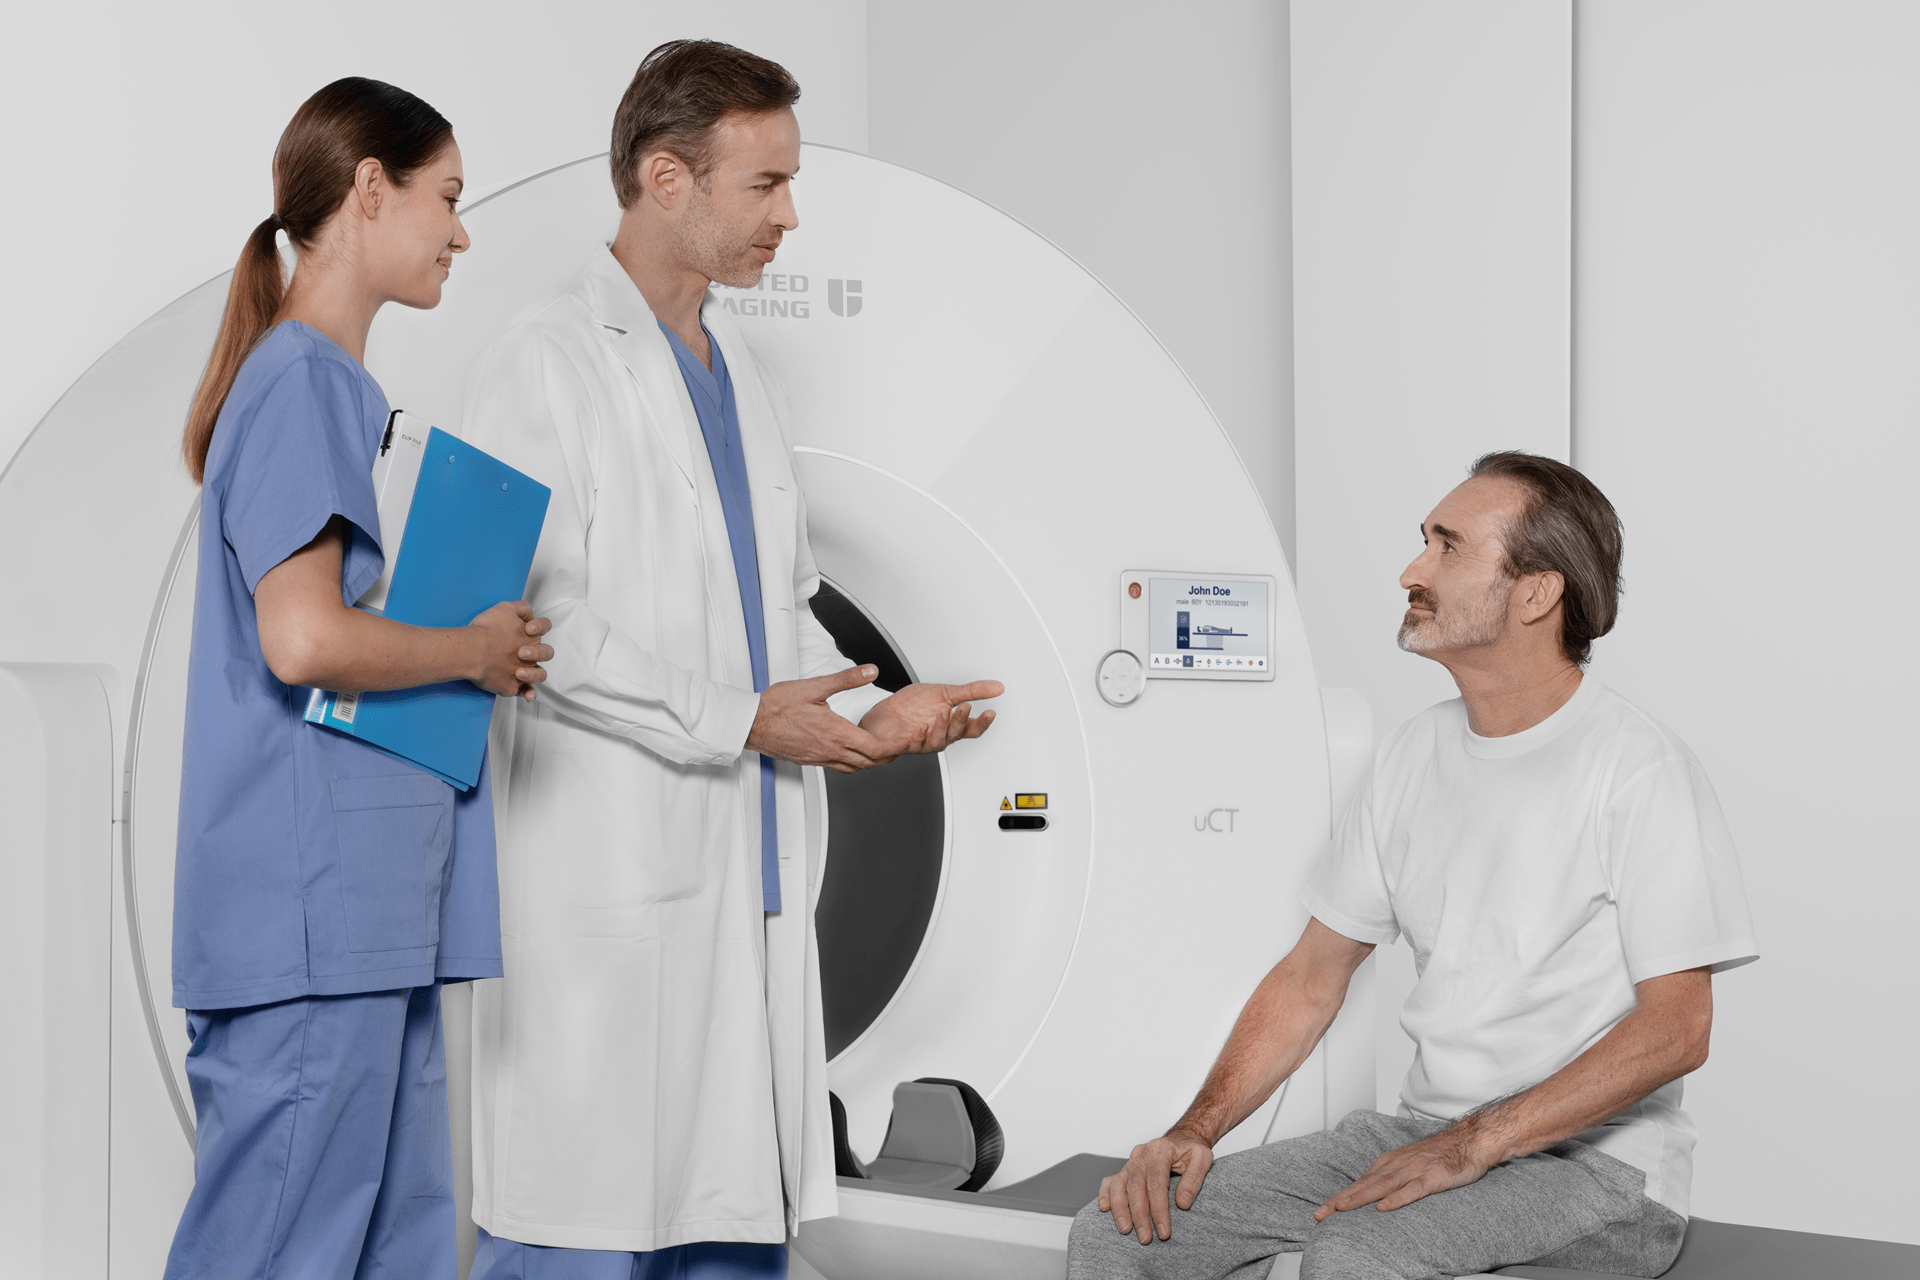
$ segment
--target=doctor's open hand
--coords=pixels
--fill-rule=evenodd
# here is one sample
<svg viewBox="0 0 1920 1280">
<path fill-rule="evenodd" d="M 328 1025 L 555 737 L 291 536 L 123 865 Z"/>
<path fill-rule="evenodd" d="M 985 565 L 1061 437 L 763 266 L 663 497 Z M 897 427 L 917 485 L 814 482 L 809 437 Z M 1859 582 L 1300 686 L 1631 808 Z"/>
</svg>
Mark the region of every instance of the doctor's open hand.
<svg viewBox="0 0 1920 1280">
<path fill-rule="evenodd" d="M 804 765 L 817 765 L 849 774 L 890 759 L 874 735 L 848 722 L 829 707 L 826 700 L 834 694 L 869 684 L 877 677 L 878 668 L 865 664 L 825 676 L 774 683 L 763 692 L 745 748 Z"/>
<path fill-rule="evenodd" d="M 983 735 L 996 716 L 992 709 L 972 717 L 971 702 L 1003 695 L 1004 687 L 999 681 L 983 680 L 959 685 L 925 683 L 906 686 L 873 707 L 860 722 L 860 727 L 877 738 L 887 760 L 902 754 L 938 753 L 954 742 Z"/>
<path fill-rule="evenodd" d="M 520 696 L 531 702 L 535 697 L 534 686 L 547 678 L 540 664 L 553 658 L 554 648 L 538 639 L 552 629 L 549 619 L 535 616 L 527 601 L 500 602 L 473 619 L 468 628 L 473 635 L 479 671 L 469 677 L 475 684 L 500 697 Z"/>
</svg>

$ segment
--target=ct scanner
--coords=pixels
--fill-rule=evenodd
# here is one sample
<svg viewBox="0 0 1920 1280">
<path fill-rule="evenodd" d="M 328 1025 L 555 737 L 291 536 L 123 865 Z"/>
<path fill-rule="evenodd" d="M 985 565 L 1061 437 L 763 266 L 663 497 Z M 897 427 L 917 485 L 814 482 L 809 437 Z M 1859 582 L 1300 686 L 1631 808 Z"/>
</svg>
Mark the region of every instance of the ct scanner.
<svg viewBox="0 0 1920 1280">
<path fill-rule="evenodd" d="M 1371 745 L 1365 702 L 1318 688 L 1280 544 L 1242 464 L 1193 386 L 1129 310 L 1063 253 L 1013 220 L 938 181 L 856 154 L 809 145 L 796 192 L 803 221 L 757 289 L 719 292 L 788 389 L 816 556 L 830 584 L 815 606 L 853 657 L 881 662 L 887 680 L 997 677 L 1008 686 L 993 733 L 946 754 L 812 783 L 832 1090 L 845 1104 L 851 1148 L 871 1160 L 886 1132 L 896 1084 L 927 1076 L 967 1081 L 988 1101 L 1005 1134 L 1004 1162 L 980 1194 L 843 1181 L 840 1217 L 802 1226 L 794 1269 L 840 1279 L 1062 1275 L 1070 1208 L 1092 1194 L 1076 1154 L 1120 1155 L 1176 1117 L 1198 1084 L 1246 994 L 1304 926 L 1297 891 Z M 14 1086 L 43 1100 L 0 1119 L 8 1150 L 0 1190 L 50 1275 L 155 1276 L 192 1177 L 183 1017 L 168 1005 L 173 850 L 198 499 L 178 460 L 179 425 L 219 321 L 225 275 L 189 293 L 113 347 L 57 404 L 0 477 L 0 583 L 23 623 L 0 639 L 0 784 L 25 866 L 0 914 L 0 961 L 15 978 L 14 1031 L 38 1045 Z M 375 326 L 366 360 L 396 408 L 457 433 L 462 371 L 486 342 L 553 296 L 610 236 L 617 215 L 603 158 L 591 157 L 505 188 L 466 209 L 473 241 L 434 313 L 388 308 Z M 1264 674 L 1203 669 L 1233 627 L 1193 628 L 1203 670 L 1115 669 L 1132 584 L 1143 579 L 1268 583 Z M 1370 965 L 1324 1043 L 1286 1088 L 1227 1139 L 1226 1150 L 1315 1129 L 1374 1098 Z M 465 992 L 447 1001 L 457 1166 L 464 1180 Z"/>
</svg>

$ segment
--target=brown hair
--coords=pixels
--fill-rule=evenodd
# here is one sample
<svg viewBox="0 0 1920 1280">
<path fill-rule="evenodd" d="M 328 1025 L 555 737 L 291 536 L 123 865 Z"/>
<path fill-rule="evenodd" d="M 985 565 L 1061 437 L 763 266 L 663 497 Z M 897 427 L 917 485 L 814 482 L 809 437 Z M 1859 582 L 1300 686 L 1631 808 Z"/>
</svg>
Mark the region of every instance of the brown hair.
<svg viewBox="0 0 1920 1280">
<path fill-rule="evenodd" d="M 242 364 L 272 324 L 285 292 L 275 233 L 282 230 L 296 248 L 308 249 L 351 190 L 358 165 L 368 157 L 379 162 L 390 181 L 401 187 L 452 138 L 452 125 L 424 100 L 394 86 L 366 78 L 348 77 L 327 85 L 302 104 L 281 136 L 273 161 L 275 211 L 252 230 L 235 267 L 220 330 L 187 419 L 182 448 L 192 479 L 201 483 L 215 425 Z"/>
<path fill-rule="evenodd" d="M 641 195 L 636 167 L 643 156 L 657 150 L 669 151 L 685 164 L 696 183 L 705 179 L 711 169 L 713 129 L 728 112 L 764 113 L 792 106 L 801 96 L 800 86 L 781 65 L 730 45 L 712 40 L 674 40 L 656 47 L 642 62 L 621 101 L 613 123 L 610 165 L 616 195 L 622 209 L 631 208 Z"/>
<path fill-rule="evenodd" d="M 1591 658 L 1591 641 L 1610 632 L 1618 616 L 1624 531 L 1614 507 L 1601 491 L 1579 471 L 1553 459 L 1518 451 L 1499 451 L 1482 456 L 1470 466 L 1471 477 L 1505 477 L 1519 482 L 1529 493 L 1521 511 L 1504 533 L 1505 573 L 1510 579 L 1546 571 L 1558 572 L 1564 580 L 1561 647 L 1571 661 L 1584 666 Z"/>
</svg>

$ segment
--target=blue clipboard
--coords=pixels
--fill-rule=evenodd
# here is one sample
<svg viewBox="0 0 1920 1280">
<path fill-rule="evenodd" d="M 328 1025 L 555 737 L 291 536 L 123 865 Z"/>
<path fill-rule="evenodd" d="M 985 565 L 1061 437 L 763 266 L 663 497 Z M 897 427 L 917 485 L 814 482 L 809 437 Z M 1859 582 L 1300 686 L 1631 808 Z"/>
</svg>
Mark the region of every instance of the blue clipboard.
<svg viewBox="0 0 1920 1280">
<path fill-rule="evenodd" d="M 522 599 L 550 498 L 549 489 L 476 447 L 434 428 L 428 432 L 382 614 L 399 622 L 438 628 L 461 627 L 498 602 Z M 347 734 L 419 766 L 464 791 L 477 786 L 496 696 L 466 680 L 407 689 L 345 694 L 314 690 L 305 718 L 325 728 Z"/>
</svg>

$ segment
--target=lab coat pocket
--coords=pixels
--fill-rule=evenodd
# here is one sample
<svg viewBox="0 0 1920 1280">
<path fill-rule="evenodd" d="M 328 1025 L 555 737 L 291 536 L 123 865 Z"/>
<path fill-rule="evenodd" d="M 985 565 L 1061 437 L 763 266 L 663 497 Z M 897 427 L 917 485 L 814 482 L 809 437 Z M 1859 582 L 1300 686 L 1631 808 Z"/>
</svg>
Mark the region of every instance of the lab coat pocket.
<svg viewBox="0 0 1920 1280">
<path fill-rule="evenodd" d="M 451 844 L 452 828 L 449 786 L 421 773 L 333 780 L 331 789 L 339 856 L 348 950 L 355 953 L 424 948 L 438 942 L 439 895 Z"/>
</svg>

